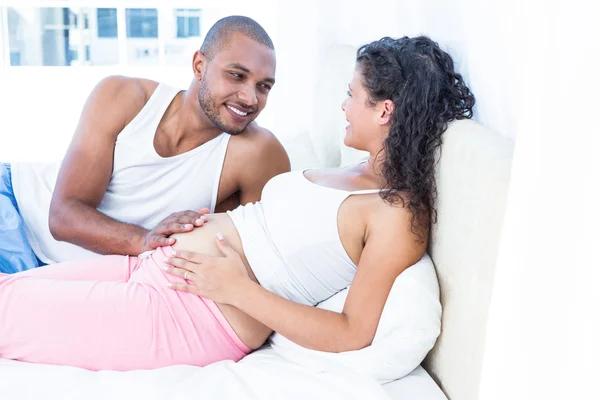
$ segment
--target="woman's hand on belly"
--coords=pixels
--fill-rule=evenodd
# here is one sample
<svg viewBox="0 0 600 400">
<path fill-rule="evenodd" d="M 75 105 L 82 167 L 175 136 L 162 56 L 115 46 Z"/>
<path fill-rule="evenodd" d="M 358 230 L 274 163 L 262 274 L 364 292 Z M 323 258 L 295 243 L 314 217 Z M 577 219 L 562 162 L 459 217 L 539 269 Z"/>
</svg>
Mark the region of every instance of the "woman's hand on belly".
<svg viewBox="0 0 600 400">
<path fill-rule="evenodd" d="M 242 282 L 257 281 L 245 257 L 240 237 L 230 217 L 226 214 L 213 214 L 208 216 L 205 224 L 191 232 L 176 235 L 177 241 L 174 247 L 177 255 L 172 257 L 171 267 L 166 270 L 170 274 L 184 278 L 187 270 L 187 284 L 171 286 L 174 290 L 186 291 L 213 300 L 217 305 L 240 338 L 248 346 L 254 349 L 260 347 L 272 331 L 266 326 L 235 307 L 223 302 L 231 297 L 228 291 L 246 290 L 242 283 L 236 283 L 238 278 Z M 226 245 L 221 245 L 215 236 L 219 232 L 223 233 L 226 239 Z M 206 290 L 210 285 L 217 286 L 216 290 Z M 217 290 L 219 285 L 224 285 L 224 292 Z M 233 267 L 233 271 L 219 271 L 219 269 L 228 269 Z M 240 266 L 240 256 L 243 263 Z"/>
<path fill-rule="evenodd" d="M 227 244 L 218 232 L 216 240 L 217 246 L 224 256 L 211 256 L 185 251 L 178 251 L 166 261 L 170 266 L 164 266 L 167 273 L 182 278 L 189 283 L 168 283 L 169 287 L 175 290 L 192 293 L 212 300 L 222 304 L 231 304 L 236 293 L 243 289 L 244 284 L 252 282 L 241 256 Z"/>
</svg>

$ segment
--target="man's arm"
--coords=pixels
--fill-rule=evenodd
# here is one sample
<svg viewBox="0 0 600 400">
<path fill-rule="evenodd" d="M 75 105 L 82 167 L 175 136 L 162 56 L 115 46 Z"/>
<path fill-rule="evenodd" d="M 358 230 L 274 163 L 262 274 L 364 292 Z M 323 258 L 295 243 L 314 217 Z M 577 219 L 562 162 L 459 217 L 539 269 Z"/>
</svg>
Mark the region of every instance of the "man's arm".
<svg viewBox="0 0 600 400">
<path fill-rule="evenodd" d="M 104 79 L 96 86 L 88 98 L 82 112 L 78 126 L 60 169 L 50 207 L 49 226 L 51 233 L 56 240 L 69 242 L 101 254 L 113 254 L 136 255 L 157 246 L 173 244 L 174 238 L 170 240 L 159 232 L 152 234 L 142 227 L 117 221 L 97 211 L 106 191 L 112 174 L 115 142 L 119 133 L 139 112 L 144 106 L 148 97 L 141 81 L 136 79 L 115 76 Z M 164 231 L 183 220 L 189 222 L 190 218 L 198 218 L 199 214 L 189 211 L 190 217 L 185 213 L 179 213 L 165 224 L 161 224 Z"/>
<path fill-rule="evenodd" d="M 239 181 L 239 198 L 242 205 L 260 200 L 263 188 L 270 179 L 277 175 L 291 171 L 290 161 L 287 153 L 279 140 L 269 131 L 263 128 L 252 140 L 252 145 L 247 147 L 244 156 L 244 165 L 240 168 Z"/>
<path fill-rule="evenodd" d="M 265 184 L 276 175 L 290 171 L 290 160 L 283 146 L 271 132 L 252 123 L 247 132 L 238 136 L 233 136 L 230 140 L 225 158 L 223 170 L 219 184 L 219 192 L 218 203 L 215 208 L 215 212 L 223 212 L 234 209 L 246 203 L 259 201 Z"/>
</svg>

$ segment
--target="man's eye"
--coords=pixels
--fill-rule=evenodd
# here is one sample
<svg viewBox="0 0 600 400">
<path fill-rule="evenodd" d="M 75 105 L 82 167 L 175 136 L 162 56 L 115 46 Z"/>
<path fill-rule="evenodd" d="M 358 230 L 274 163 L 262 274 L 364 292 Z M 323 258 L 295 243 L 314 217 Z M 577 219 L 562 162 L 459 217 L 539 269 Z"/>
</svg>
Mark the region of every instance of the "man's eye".
<svg viewBox="0 0 600 400">
<path fill-rule="evenodd" d="M 230 73 L 231 75 L 237 79 L 242 79 L 243 77 L 243 75 L 238 73 Z"/>
<path fill-rule="evenodd" d="M 273 88 L 270 85 L 264 84 L 259 85 L 264 89 L 268 91 L 269 91 Z"/>
</svg>

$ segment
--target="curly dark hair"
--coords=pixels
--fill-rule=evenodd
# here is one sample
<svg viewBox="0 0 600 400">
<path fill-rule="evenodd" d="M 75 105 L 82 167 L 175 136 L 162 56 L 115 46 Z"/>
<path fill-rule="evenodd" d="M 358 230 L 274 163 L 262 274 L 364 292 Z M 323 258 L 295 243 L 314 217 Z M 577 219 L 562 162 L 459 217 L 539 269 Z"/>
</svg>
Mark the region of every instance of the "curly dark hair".
<svg viewBox="0 0 600 400">
<path fill-rule="evenodd" d="M 452 120 L 472 118 L 475 98 L 459 73 L 455 72 L 453 59 L 426 35 L 413 38 L 405 37 L 398 39 L 387 37 L 360 47 L 357 53 L 356 61 L 363 85 L 368 93 L 368 106 L 374 106 L 376 102 L 390 99 L 395 104 L 389 133 L 382 150 L 385 156 L 379 172 L 386 182 L 385 190 L 381 192 L 382 198 L 392 204 L 402 203 L 411 213 L 411 230 L 422 243 L 428 235 L 429 226 L 437 221 L 437 190 L 435 176 L 435 167 L 439 159 L 439 152 L 442 142 L 442 135 Z"/>
</svg>

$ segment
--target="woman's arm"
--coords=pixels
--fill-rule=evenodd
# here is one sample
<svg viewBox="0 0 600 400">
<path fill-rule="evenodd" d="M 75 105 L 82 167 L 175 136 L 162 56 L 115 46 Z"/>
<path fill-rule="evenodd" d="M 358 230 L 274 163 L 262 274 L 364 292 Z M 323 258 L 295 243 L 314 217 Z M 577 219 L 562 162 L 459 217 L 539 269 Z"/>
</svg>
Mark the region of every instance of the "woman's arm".
<svg viewBox="0 0 600 400">
<path fill-rule="evenodd" d="M 187 253 L 180 254 L 170 262 L 177 268 L 168 271 L 180 277 L 189 269 L 188 277 L 195 285 L 172 285 L 174 289 L 191 292 L 211 299 L 217 302 L 232 305 L 301 346 L 321 351 L 338 352 L 360 349 L 372 343 L 386 299 L 396 278 L 403 270 L 417 262 L 425 251 L 426 244 L 417 242 L 410 230 L 410 215 L 403 208 L 384 206 L 381 211 L 375 212 L 367 228 L 366 241 L 343 311 L 339 313 L 299 304 L 281 297 L 263 288 L 248 278 L 238 254 L 221 240 L 216 241 L 226 257 L 208 257 Z"/>
</svg>

